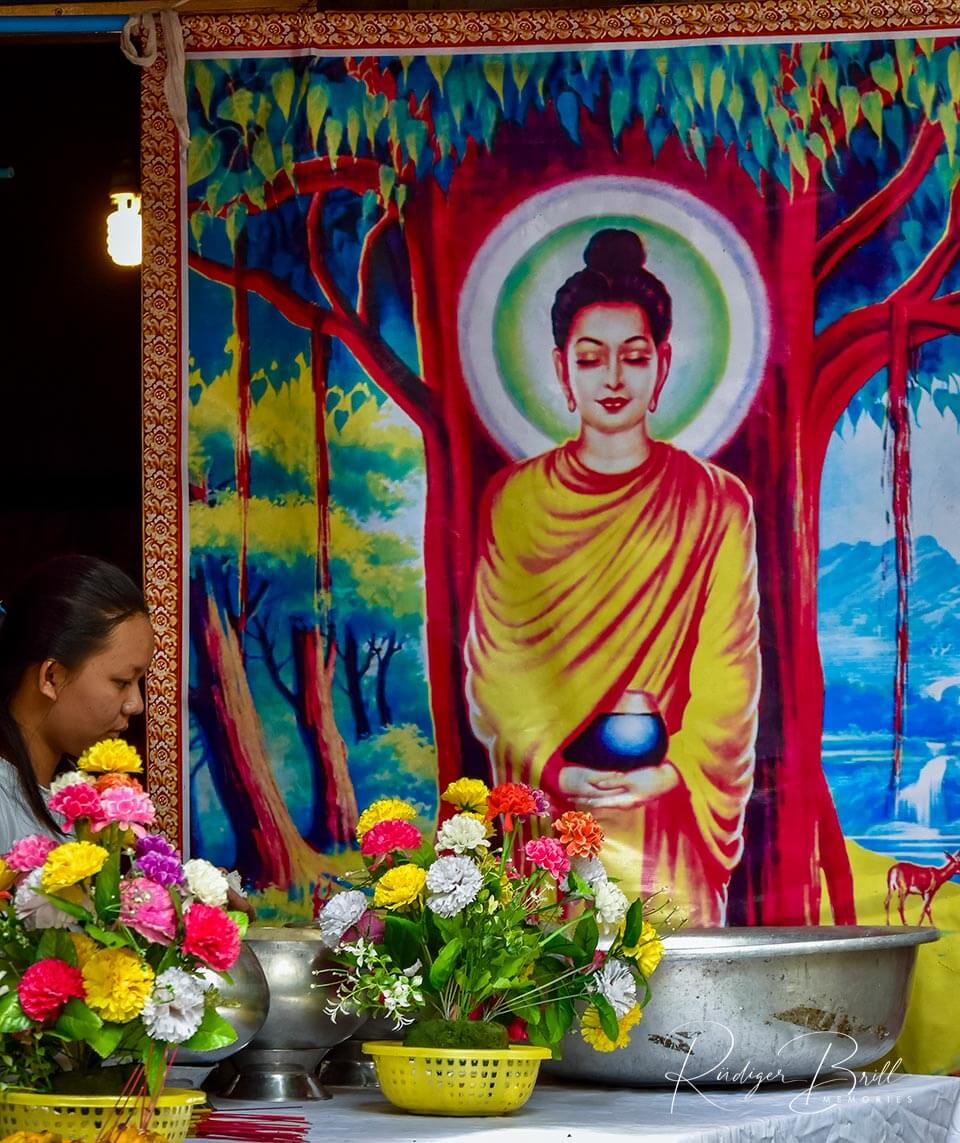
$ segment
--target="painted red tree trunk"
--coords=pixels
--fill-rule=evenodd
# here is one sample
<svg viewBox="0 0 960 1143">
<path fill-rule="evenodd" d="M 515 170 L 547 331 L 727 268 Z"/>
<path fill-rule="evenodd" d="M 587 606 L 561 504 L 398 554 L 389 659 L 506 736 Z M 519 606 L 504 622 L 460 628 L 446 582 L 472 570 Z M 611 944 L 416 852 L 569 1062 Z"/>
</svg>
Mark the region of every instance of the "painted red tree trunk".
<svg viewBox="0 0 960 1143">
<path fill-rule="evenodd" d="M 199 706 L 211 713 L 203 728 L 212 748 L 210 753 L 220 774 L 214 779 L 229 792 L 222 802 L 231 814 L 231 825 L 238 841 L 237 867 L 259 890 L 272 885 L 285 889 L 305 885 L 314 879 L 319 865 L 317 852 L 303 839 L 292 820 L 273 773 L 261 725 L 248 684 L 239 640 L 233 625 L 222 617 L 216 599 L 208 593 L 203 572 L 195 571 L 192 583 L 192 617 L 195 660 L 199 685 L 204 688 L 204 702 Z"/>
</svg>

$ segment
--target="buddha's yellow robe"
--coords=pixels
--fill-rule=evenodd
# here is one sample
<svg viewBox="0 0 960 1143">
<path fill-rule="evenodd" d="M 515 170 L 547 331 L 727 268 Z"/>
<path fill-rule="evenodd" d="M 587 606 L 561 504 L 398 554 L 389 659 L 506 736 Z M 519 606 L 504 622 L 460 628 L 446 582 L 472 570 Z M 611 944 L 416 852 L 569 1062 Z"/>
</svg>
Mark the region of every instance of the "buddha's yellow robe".
<svg viewBox="0 0 960 1143">
<path fill-rule="evenodd" d="M 466 686 L 474 731 L 489 750 L 495 779 L 543 786 L 559 809 L 568 808 L 556 784 L 564 748 L 598 713 L 609 712 L 626 689 L 645 691 L 658 704 L 669 734 L 668 758 L 682 780 L 672 791 L 637 808 L 594 812 L 606 835 L 602 861 L 629 896 L 665 888 L 692 924 L 723 924 L 730 873 L 741 856 L 743 815 L 752 786 L 760 675 L 755 534 L 750 496 L 735 476 L 663 442 L 655 442 L 644 464 L 624 474 L 599 474 L 583 467 L 569 444 L 511 468 L 492 483 L 483 520 L 470 629 L 465 648 Z"/>
</svg>

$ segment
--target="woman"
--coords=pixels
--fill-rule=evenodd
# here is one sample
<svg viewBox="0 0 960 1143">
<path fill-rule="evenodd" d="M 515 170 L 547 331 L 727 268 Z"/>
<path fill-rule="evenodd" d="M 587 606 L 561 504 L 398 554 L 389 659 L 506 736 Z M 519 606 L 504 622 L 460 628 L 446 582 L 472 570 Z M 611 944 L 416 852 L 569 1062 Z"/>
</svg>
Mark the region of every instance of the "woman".
<svg viewBox="0 0 960 1143">
<path fill-rule="evenodd" d="M 124 733 L 130 718 L 143 710 L 141 684 L 154 650 L 154 636 L 143 595 L 134 583 L 116 567 L 92 557 L 68 556 L 54 559 L 37 570 L 8 603 L 0 619 L 0 853 L 5 853 L 18 838 L 40 832 L 60 838 L 61 832 L 44 799 L 50 783 L 64 761 L 76 757 L 96 741 Z"/>
<path fill-rule="evenodd" d="M 604 864 L 629 895 L 666 888 L 692 924 L 723 924 L 730 873 L 741 855 L 744 809 L 752 787 L 759 679 L 756 565 L 752 508 L 748 493 L 734 476 L 649 435 L 647 421 L 666 383 L 670 365 L 671 300 L 663 284 L 646 269 L 643 242 L 629 230 L 602 230 L 589 241 L 583 268 L 560 287 L 552 311 L 555 370 L 571 411 L 580 411 L 580 434 L 561 447 L 511 467 L 494 480 L 488 494 L 465 658 L 473 729 L 489 749 L 497 779 L 542 785 L 560 808 L 590 809 L 605 829 Z M 571 763 L 563 753 L 599 715 L 625 710 L 660 714 L 669 738 L 661 764 L 614 772 Z"/>
</svg>

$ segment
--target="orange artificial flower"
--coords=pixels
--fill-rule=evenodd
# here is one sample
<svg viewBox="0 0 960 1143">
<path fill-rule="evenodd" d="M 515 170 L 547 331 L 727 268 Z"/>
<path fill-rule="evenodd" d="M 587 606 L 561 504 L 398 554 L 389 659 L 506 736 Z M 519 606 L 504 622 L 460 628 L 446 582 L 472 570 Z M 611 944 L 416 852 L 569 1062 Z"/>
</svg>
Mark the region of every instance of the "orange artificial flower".
<svg viewBox="0 0 960 1143">
<path fill-rule="evenodd" d="M 553 826 L 556 835 L 562 842 L 571 856 L 592 857 L 598 855 L 602 847 L 604 839 L 603 831 L 590 812 L 567 811 L 554 821 Z"/>
<path fill-rule="evenodd" d="M 97 778 L 94 784 L 97 791 L 102 794 L 110 789 L 122 786 L 132 787 L 143 792 L 143 786 L 137 779 L 126 773 L 118 772 L 108 772 Z"/>
<path fill-rule="evenodd" d="M 521 784 L 508 782 L 497 785 L 490 792 L 487 799 L 486 817 L 490 820 L 502 813 L 504 817 L 504 829 L 508 831 L 513 830 L 513 815 L 528 816 L 537 813 L 537 803 L 529 787 Z"/>
</svg>

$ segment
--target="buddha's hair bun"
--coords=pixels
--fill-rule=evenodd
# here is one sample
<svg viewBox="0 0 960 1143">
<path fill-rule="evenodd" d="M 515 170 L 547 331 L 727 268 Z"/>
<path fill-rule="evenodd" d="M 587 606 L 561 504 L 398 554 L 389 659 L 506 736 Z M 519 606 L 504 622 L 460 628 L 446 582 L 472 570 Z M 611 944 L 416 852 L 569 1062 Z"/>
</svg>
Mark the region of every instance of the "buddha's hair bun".
<svg viewBox="0 0 960 1143">
<path fill-rule="evenodd" d="M 630 277 L 636 275 L 644 268 L 646 261 L 646 251 L 643 243 L 639 236 L 631 231 L 609 228 L 596 232 L 589 241 L 584 252 L 584 261 L 587 269 L 611 278 Z"/>
<path fill-rule="evenodd" d="M 572 322 L 581 309 L 600 303 L 629 303 L 639 305 L 646 313 L 655 344 L 659 346 L 669 337 L 672 324 L 672 305 L 670 295 L 663 283 L 646 268 L 646 251 L 642 240 L 634 231 L 621 228 L 605 228 L 598 231 L 589 239 L 583 254 L 584 266 L 563 283 L 556 295 L 551 311 L 551 319 L 555 345 L 561 349 L 565 348 Z"/>
</svg>

